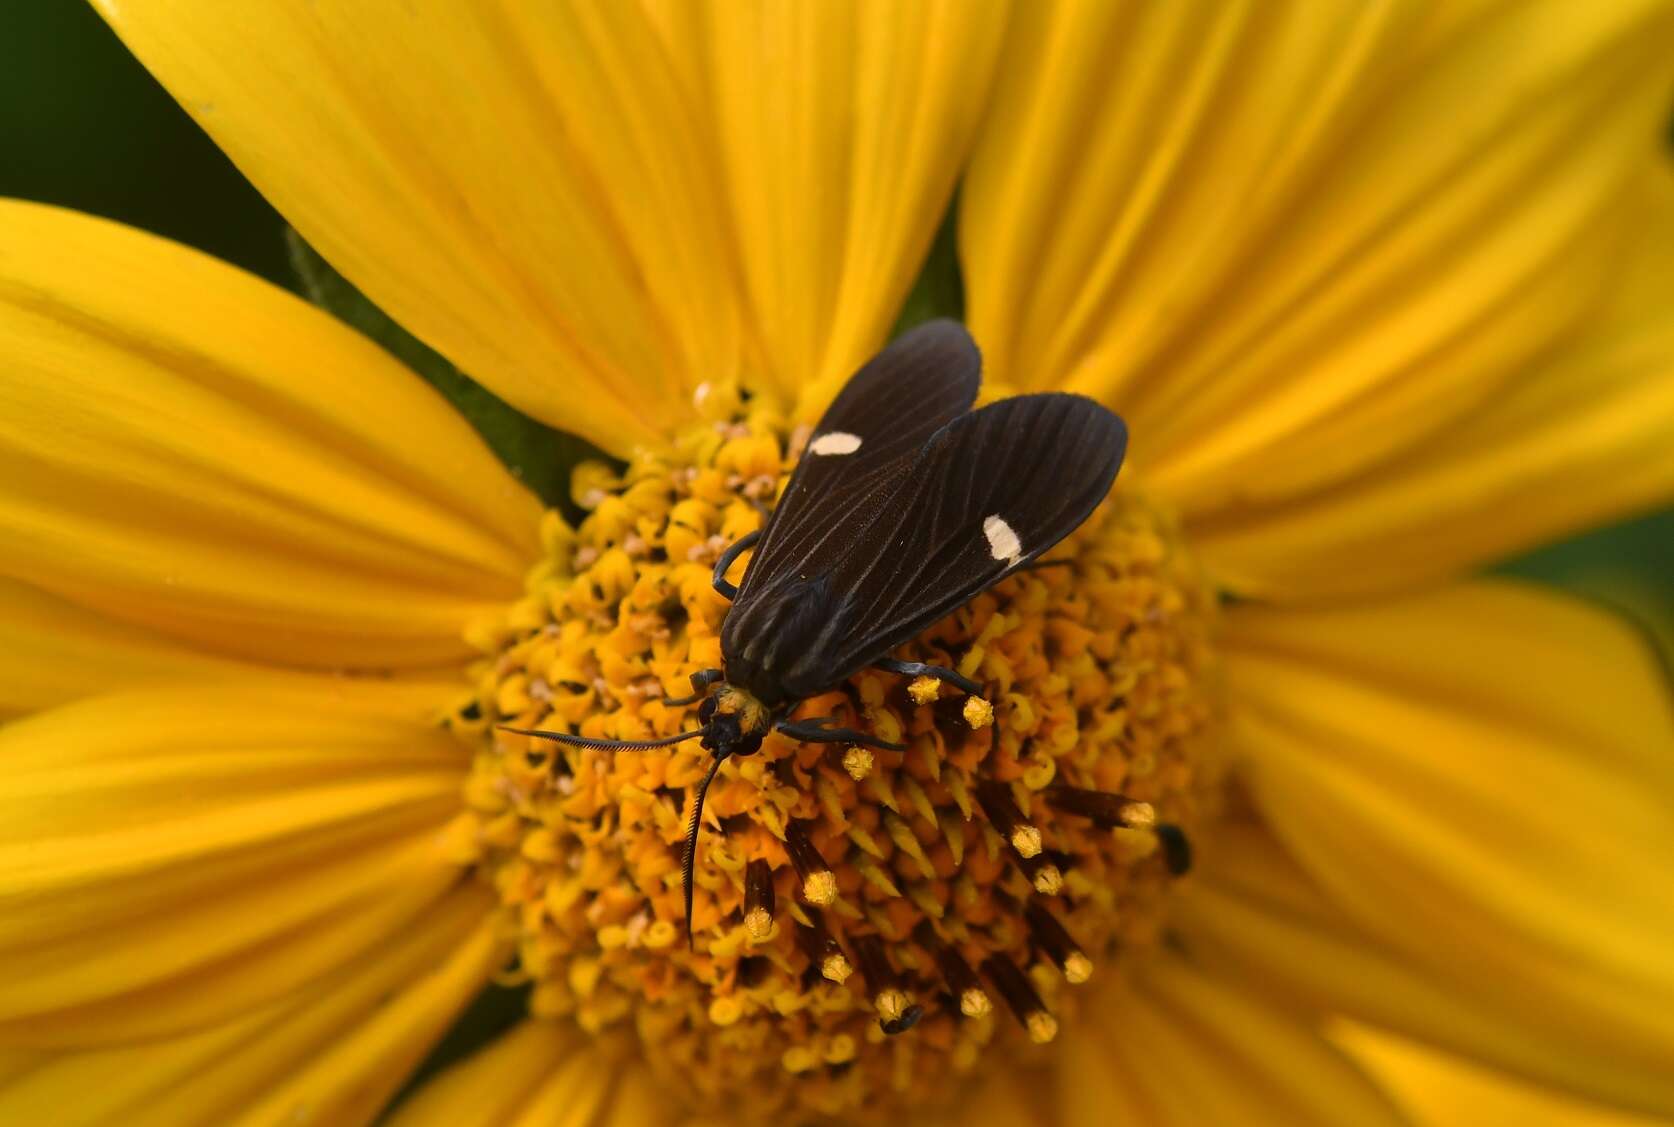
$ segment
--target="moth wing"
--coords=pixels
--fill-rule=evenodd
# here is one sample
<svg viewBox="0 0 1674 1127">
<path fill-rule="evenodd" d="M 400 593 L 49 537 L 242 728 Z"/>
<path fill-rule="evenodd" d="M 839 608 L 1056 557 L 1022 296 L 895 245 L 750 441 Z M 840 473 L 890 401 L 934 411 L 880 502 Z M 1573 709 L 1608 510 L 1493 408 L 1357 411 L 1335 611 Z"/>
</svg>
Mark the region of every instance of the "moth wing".
<svg viewBox="0 0 1674 1127">
<path fill-rule="evenodd" d="M 1126 452 L 1126 427 L 1120 418 L 1091 399 L 1072 394 L 1050 393 L 1007 398 L 950 422 L 932 438 L 907 471 L 899 487 L 838 558 L 828 563 L 831 590 L 844 593 L 841 608 L 811 656 L 840 680 L 880 656 L 1043 553 L 1079 527 L 1110 489 Z"/>
<path fill-rule="evenodd" d="M 968 413 L 980 386 L 980 352 L 963 326 L 951 320 L 933 320 L 904 333 L 852 376 L 816 426 L 807 448 L 766 527 L 742 583 L 738 601 L 748 601 L 751 592 L 772 584 L 773 577 L 825 568 L 822 559 L 853 534 L 856 514 L 866 514 L 881 497 L 889 494 L 931 437 L 947 423 Z"/>
</svg>

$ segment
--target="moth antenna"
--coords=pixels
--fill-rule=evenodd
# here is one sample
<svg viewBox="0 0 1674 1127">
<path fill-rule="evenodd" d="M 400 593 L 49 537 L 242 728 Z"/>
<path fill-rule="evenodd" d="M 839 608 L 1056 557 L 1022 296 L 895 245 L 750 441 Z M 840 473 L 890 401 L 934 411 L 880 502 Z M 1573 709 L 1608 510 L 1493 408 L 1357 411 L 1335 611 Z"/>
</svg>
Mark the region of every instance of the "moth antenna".
<svg viewBox="0 0 1674 1127">
<path fill-rule="evenodd" d="M 717 755 L 708 771 L 698 786 L 686 837 L 686 848 L 683 866 L 683 887 L 689 950 L 695 950 L 695 935 L 692 929 L 695 853 L 701 826 L 701 817 L 708 788 L 718 771 L 724 757 Z"/>
<path fill-rule="evenodd" d="M 561 732 L 519 728 L 500 724 L 499 730 L 515 734 L 540 738 L 567 745 L 596 750 L 637 750 L 667 747 L 705 734 L 707 729 L 703 728 L 653 740 L 641 741 L 623 741 L 592 738 Z"/>
</svg>

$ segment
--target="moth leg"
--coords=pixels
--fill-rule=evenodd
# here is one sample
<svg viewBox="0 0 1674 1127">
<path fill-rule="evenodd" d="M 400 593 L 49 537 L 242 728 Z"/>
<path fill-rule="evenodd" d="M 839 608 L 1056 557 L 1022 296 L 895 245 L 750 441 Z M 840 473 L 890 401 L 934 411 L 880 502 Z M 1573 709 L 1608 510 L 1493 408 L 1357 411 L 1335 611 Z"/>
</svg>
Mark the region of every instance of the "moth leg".
<svg viewBox="0 0 1674 1127">
<path fill-rule="evenodd" d="M 927 676 L 954 685 L 970 696 L 983 696 L 983 689 L 981 685 L 951 669 L 923 663 L 902 661 L 890 658 L 882 658 L 873 663 L 874 667 L 884 671 L 912 677 Z"/>
<path fill-rule="evenodd" d="M 706 696 L 709 687 L 724 678 L 724 671 L 718 668 L 712 668 L 695 671 L 690 678 L 694 692 L 690 695 L 678 698 L 664 697 L 662 703 L 666 706 L 683 706 L 698 702 Z"/>
<path fill-rule="evenodd" d="M 737 587 L 726 579 L 726 573 L 742 552 L 748 549 L 758 542 L 762 534 L 762 529 L 757 529 L 745 535 L 724 550 L 719 557 L 713 571 L 712 582 L 714 589 L 725 599 L 731 601 L 737 596 Z"/>
<path fill-rule="evenodd" d="M 775 725 L 777 731 L 799 741 L 813 743 L 847 743 L 882 750 L 903 751 L 907 749 L 905 744 L 879 740 L 872 736 L 852 729 L 827 727 L 812 723 L 798 723 L 782 720 Z"/>
</svg>

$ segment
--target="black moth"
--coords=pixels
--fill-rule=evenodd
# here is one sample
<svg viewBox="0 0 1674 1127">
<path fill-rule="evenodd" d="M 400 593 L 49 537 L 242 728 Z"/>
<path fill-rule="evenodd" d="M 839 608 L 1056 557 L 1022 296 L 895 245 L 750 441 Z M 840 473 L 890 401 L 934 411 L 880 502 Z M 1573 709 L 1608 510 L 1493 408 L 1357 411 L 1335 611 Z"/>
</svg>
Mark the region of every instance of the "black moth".
<svg viewBox="0 0 1674 1127">
<path fill-rule="evenodd" d="M 888 659 L 887 652 L 1032 561 L 1077 528 L 1109 491 L 1125 454 L 1126 429 L 1121 419 L 1091 399 L 1061 392 L 1010 397 L 972 412 L 980 383 L 980 353 L 959 323 L 938 319 L 904 334 L 854 375 L 822 417 L 778 505 L 760 529 L 727 548 L 715 565 L 714 587 L 733 603 L 721 628 L 724 667 L 692 674 L 693 695 L 670 704 L 701 702 L 698 729 L 651 741 L 597 740 L 562 732 L 506 728 L 517 733 L 600 750 L 656 748 L 698 737 L 714 758 L 697 792 L 687 833 L 683 878 L 688 939 L 692 943 L 693 868 L 706 790 L 727 758 L 755 754 L 771 729 L 805 742 L 848 743 L 895 751 L 906 749 L 857 731 L 789 719 L 799 700 L 828 691 L 866 666 L 943 680 L 975 695 L 982 687 L 950 669 Z M 752 545 L 757 549 L 738 588 L 725 579 L 730 565 Z"/>
</svg>

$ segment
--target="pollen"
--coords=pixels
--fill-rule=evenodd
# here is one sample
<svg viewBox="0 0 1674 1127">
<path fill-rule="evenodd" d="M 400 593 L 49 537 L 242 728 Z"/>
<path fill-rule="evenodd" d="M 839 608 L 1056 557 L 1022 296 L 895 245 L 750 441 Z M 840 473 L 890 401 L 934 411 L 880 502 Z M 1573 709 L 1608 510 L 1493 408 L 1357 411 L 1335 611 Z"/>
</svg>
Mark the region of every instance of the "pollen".
<svg viewBox="0 0 1674 1127">
<path fill-rule="evenodd" d="M 759 755 L 725 761 L 710 790 L 695 860 L 692 934 L 686 932 L 682 885 L 685 829 L 710 756 L 695 740 L 653 750 L 591 750 L 505 733 L 500 726 L 555 729 L 606 740 L 647 740 L 697 728 L 690 674 L 722 665 L 719 632 L 729 604 L 710 585 L 718 554 L 761 524 L 795 464 L 791 425 L 770 411 L 717 384 L 701 402 L 708 421 L 681 436 L 673 454 L 577 469 L 572 493 L 588 514 L 575 526 L 549 512 L 524 597 L 475 623 L 467 636 L 481 653 L 449 724 L 475 758 L 446 847 L 471 861 L 501 901 L 502 926 L 517 950 L 507 980 L 527 983 L 535 1017 L 633 1036 L 674 1102 L 729 1109 L 729 1121 L 802 1120 L 859 1112 L 884 1115 L 951 1099 L 965 1076 L 1003 1059 L 1055 1053 L 1102 982 L 1117 979 L 1167 932 L 1169 899 L 1189 876 L 1189 843 L 1212 830 L 1224 783 L 1216 752 L 1215 597 L 1165 512 L 1123 484 L 1041 567 L 1022 569 L 889 656 L 954 670 L 984 688 L 979 697 L 940 681 L 868 669 L 793 713 L 908 746 L 904 753 L 767 736 Z"/>
<path fill-rule="evenodd" d="M 843 753 L 842 762 L 843 768 L 856 783 L 864 780 L 870 775 L 876 758 L 871 750 L 863 747 L 851 747 Z"/>
</svg>

